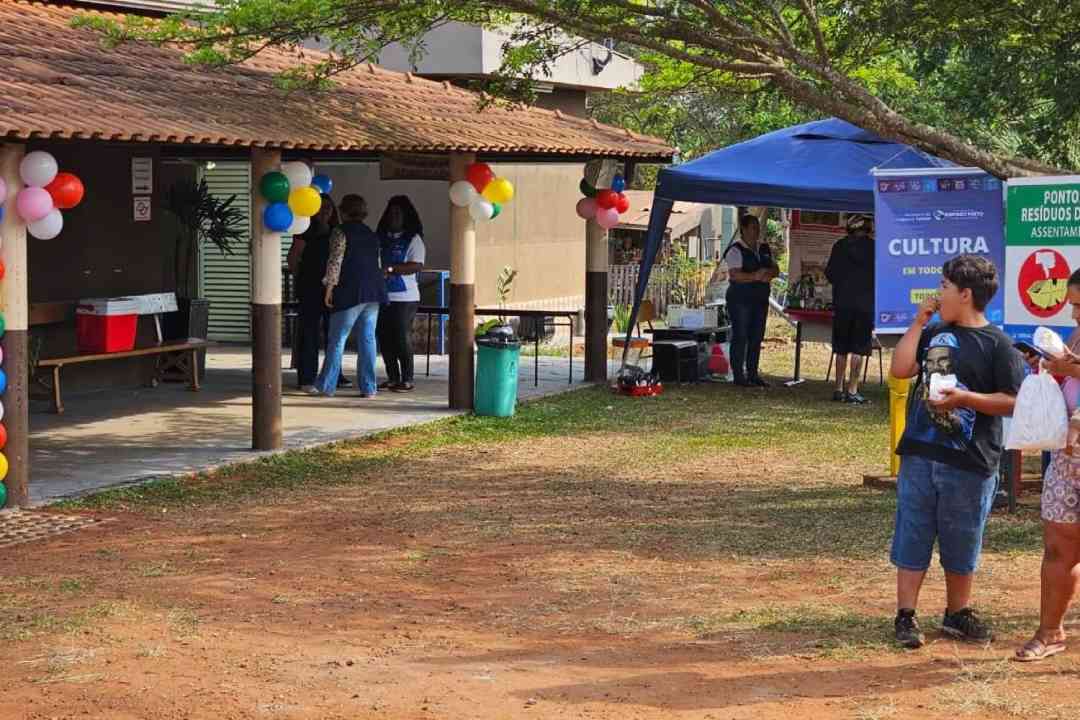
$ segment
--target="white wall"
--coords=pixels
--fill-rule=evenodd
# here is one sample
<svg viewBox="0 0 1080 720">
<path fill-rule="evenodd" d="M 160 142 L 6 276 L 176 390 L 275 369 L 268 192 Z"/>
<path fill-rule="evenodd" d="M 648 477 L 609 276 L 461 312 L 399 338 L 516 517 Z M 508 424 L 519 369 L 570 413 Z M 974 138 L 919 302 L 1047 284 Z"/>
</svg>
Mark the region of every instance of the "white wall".
<svg viewBox="0 0 1080 720">
<path fill-rule="evenodd" d="M 478 225 L 476 293 L 478 304 L 489 305 L 495 302 L 495 279 L 506 264 L 518 269 L 519 275 L 511 302 L 518 307 L 577 308 L 583 302 L 585 262 L 585 226 L 575 213 L 575 205 L 580 196 L 578 182 L 583 174 L 581 164 L 492 164 L 495 174 L 508 178 L 515 185 L 515 196 L 496 220 Z M 424 226 L 428 269 L 449 269 L 449 203 L 447 182 L 423 181 L 381 181 L 378 162 L 353 164 L 316 164 L 316 172 L 330 176 L 334 184 L 332 195 L 338 203 L 345 194 L 355 193 L 364 196 L 369 206 L 369 224 L 375 228 L 390 196 L 407 194 L 417 208 Z"/>
<path fill-rule="evenodd" d="M 510 38 L 510 33 L 490 30 L 459 23 L 449 23 L 427 33 L 423 39 L 423 57 L 416 63 L 410 62 L 407 50 L 399 45 L 388 46 L 380 56 L 378 64 L 388 69 L 425 75 L 459 76 L 463 75 L 484 76 L 491 75 L 499 69 L 503 60 L 502 46 Z M 602 60 L 608 56 L 608 51 L 597 43 L 586 43 L 583 47 L 560 58 L 552 66 L 552 75 L 535 77 L 538 81 L 581 88 L 602 90 L 636 86 L 643 73 L 643 68 L 627 56 L 612 52 L 610 61 L 598 75 L 593 73 L 593 57 Z"/>
</svg>

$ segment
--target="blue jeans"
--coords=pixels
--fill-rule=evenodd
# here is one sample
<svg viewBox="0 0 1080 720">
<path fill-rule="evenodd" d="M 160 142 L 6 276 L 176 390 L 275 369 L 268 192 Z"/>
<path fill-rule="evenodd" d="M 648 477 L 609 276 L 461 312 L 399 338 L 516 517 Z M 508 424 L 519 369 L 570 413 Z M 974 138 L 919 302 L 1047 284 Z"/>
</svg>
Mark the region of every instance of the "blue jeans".
<svg viewBox="0 0 1080 720">
<path fill-rule="evenodd" d="M 730 362 L 735 381 L 752 380 L 758 378 L 761 348 L 765 333 L 769 307 L 768 300 L 761 301 L 740 299 L 728 302 L 727 307 L 731 324 Z"/>
<path fill-rule="evenodd" d="M 985 527 L 992 505 L 997 483 L 997 476 L 967 471 L 920 457 L 908 455 L 903 457 L 898 478 L 896 524 L 891 553 L 891 562 L 898 568 L 915 571 L 924 571 L 929 567 L 934 543 L 938 541 L 941 564 L 945 571 L 955 575 L 971 575 L 978 566 Z"/>
<path fill-rule="evenodd" d="M 379 303 L 364 303 L 330 315 L 327 346 L 327 351 L 321 371 L 314 386 L 325 395 L 330 396 L 334 395 L 341 372 L 342 361 L 349 336 L 355 331 L 357 336 L 358 356 L 358 376 L 357 385 L 361 393 L 374 395 L 377 389 L 375 369 L 376 361 L 376 348 L 375 331 L 379 310 Z"/>
</svg>

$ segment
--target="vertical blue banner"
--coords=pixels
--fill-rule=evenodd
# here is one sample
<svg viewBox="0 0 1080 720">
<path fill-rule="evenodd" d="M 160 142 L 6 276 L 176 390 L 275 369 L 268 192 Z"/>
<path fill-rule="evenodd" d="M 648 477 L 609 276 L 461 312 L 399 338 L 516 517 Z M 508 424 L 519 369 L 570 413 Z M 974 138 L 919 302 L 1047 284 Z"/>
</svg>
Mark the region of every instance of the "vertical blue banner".
<svg viewBox="0 0 1080 720">
<path fill-rule="evenodd" d="M 977 170 L 960 174 L 954 169 L 935 172 L 928 170 L 884 172 L 875 176 L 875 219 L 876 241 L 875 264 L 875 331 L 882 334 L 903 333 L 913 320 L 917 306 L 925 297 L 939 290 L 943 263 L 953 257 L 963 254 L 975 254 L 989 258 L 998 269 L 999 282 L 1003 287 L 1005 279 L 1004 209 L 1001 181 Z M 987 320 L 1000 327 L 1004 321 L 1003 289 L 999 290 L 986 309 Z"/>
</svg>

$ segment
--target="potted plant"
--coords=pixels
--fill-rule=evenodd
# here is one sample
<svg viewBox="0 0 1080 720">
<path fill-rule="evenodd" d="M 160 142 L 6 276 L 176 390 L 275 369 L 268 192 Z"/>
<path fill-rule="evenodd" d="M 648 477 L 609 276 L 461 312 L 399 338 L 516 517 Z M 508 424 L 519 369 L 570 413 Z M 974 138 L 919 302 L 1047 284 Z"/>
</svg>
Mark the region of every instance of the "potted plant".
<svg viewBox="0 0 1080 720">
<path fill-rule="evenodd" d="M 242 241 L 246 228 L 247 217 L 241 209 L 235 206 L 236 195 L 221 199 L 211 193 L 206 181 L 202 179 L 197 182 L 193 180 L 180 181 L 171 187 L 166 196 L 165 208 L 177 221 L 179 227 L 174 250 L 174 268 L 179 311 L 166 316 L 164 332 L 166 339 L 206 338 L 208 328 L 209 301 L 198 296 L 198 279 L 202 249 L 208 242 L 224 254 L 232 254 L 234 244 Z"/>
<path fill-rule="evenodd" d="M 512 326 L 507 322 L 505 317 L 499 316 L 479 323 L 476 329 L 476 337 L 489 336 L 500 336 L 512 340 L 516 340 L 516 334 Z M 496 282 L 496 289 L 499 310 L 503 310 L 512 293 L 513 285 L 518 272 L 509 266 L 504 266 Z"/>
</svg>

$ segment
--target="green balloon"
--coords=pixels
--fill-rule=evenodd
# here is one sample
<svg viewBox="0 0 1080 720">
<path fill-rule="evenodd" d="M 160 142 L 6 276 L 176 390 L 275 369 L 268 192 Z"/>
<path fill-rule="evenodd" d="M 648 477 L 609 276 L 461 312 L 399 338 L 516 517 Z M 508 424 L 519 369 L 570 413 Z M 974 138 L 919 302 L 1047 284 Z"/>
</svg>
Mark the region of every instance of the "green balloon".
<svg viewBox="0 0 1080 720">
<path fill-rule="evenodd" d="M 6 331 L 6 320 L 4 316 L 0 313 L 0 337 L 3 337 Z"/>
<path fill-rule="evenodd" d="M 265 174 L 262 178 L 260 184 L 260 190 L 265 199 L 271 203 L 280 202 L 287 202 L 290 190 L 290 185 L 287 177 L 281 172 L 274 171 Z"/>
<path fill-rule="evenodd" d="M 4 482 L 0 481 L 0 508 L 4 507 L 6 504 L 7 495 L 6 486 Z"/>
<path fill-rule="evenodd" d="M 597 188 L 593 187 L 586 179 L 582 178 L 579 185 L 579 189 L 584 196 L 592 198 L 596 196 L 598 192 Z"/>
<path fill-rule="evenodd" d="M 493 219 L 499 216 L 500 212 L 501 214 L 502 206 L 498 203 L 492 203 L 493 209 L 493 213 L 490 219 Z"/>
</svg>

